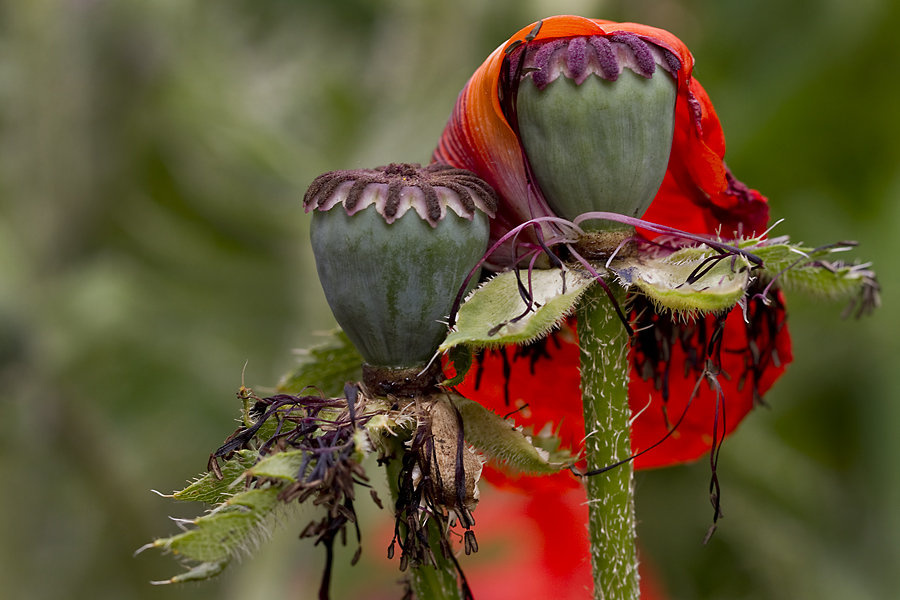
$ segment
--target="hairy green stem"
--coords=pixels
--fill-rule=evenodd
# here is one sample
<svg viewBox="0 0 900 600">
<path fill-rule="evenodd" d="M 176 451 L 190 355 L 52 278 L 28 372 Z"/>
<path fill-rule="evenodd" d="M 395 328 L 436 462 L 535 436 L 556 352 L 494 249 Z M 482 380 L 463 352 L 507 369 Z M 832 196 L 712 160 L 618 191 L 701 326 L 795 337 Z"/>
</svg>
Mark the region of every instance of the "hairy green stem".
<svg viewBox="0 0 900 600">
<path fill-rule="evenodd" d="M 627 334 L 614 309 L 600 285 L 595 285 L 584 294 L 577 310 L 578 331 L 581 359 L 581 381 L 586 433 L 587 469 L 592 470 L 616 463 L 630 456 L 630 412 L 628 400 L 628 380 L 629 366 L 627 357 L 628 339 Z M 633 490 L 633 468 L 630 462 L 607 472 L 589 477 L 586 483 L 589 502 L 589 524 L 593 572 L 595 587 L 594 598 L 606 600 L 640 600 L 636 550 Z M 620 303 L 624 300 L 624 291 L 614 284 L 613 291 Z"/>
<path fill-rule="evenodd" d="M 409 565 L 409 580 L 414 593 L 416 600 L 462 600 L 462 595 L 457 580 L 457 574 L 454 564 L 443 556 L 440 547 L 440 531 L 434 519 L 429 519 L 428 528 L 429 544 L 438 567 L 427 565 Z M 386 471 L 391 495 L 392 511 L 396 511 L 396 504 L 399 493 L 399 484 L 402 467 L 402 457 L 405 450 L 402 441 L 398 438 L 394 438 L 392 446 L 394 456 L 386 466 Z M 401 532 L 405 534 L 406 526 L 401 523 Z M 401 551 L 398 547 L 397 552 Z"/>
</svg>

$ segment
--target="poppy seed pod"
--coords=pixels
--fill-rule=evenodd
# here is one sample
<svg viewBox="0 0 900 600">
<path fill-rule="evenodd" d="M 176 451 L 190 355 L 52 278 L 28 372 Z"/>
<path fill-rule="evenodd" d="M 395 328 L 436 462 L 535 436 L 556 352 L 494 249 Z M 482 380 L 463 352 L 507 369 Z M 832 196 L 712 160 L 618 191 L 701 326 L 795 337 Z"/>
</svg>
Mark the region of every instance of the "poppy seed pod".
<svg viewBox="0 0 900 600">
<path fill-rule="evenodd" d="M 693 233 L 739 237 L 764 232 L 768 221 L 768 208 L 765 198 L 736 179 L 724 163 L 725 139 L 711 100 L 693 74 L 694 58 L 682 41 L 668 31 L 633 23 L 620 23 L 568 15 L 547 18 L 523 28 L 495 50 L 475 72 L 461 92 L 432 159 L 474 172 L 494 188 L 502 200 L 491 223 L 491 241 L 496 242 L 522 223 L 535 218 L 559 216 L 541 191 L 552 184 L 541 180 L 532 165 L 542 162 L 543 149 L 530 147 L 520 131 L 518 97 L 526 86 L 522 81 L 523 74 L 539 89 L 543 81 L 553 81 L 548 88 L 558 85 L 583 88 L 589 76 L 599 80 L 594 87 L 613 88 L 624 82 L 610 79 L 619 67 L 623 75 L 641 84 L 652 65 L 654 86 L 673 78 L 676 89 L 673 113 L 674 128 L 667 166 L 661 185 L 642 219 Z M 545 46 L 554 50 L 539 62 L 549 66 L 541 76 L 528 70 Z M 614 55 L 601 61 L 600 38 L 607 40 Z M 519 68 L 517 59 L 526 50 L 529 57 Z M 525 231 L 519 241 L 539 241 Z M 643 236 L 656 237 L 650 232 L 638 232 Z M 601 167 L 594 163 L 584 171 Z M 514 256 L 509 251 L 495 256 Z M 578 93 L 568 95 L 578 102 Z M 510 266 L 508 260 L 496 267 Z"/>
<path fill-rule="evenodd" d="M 620 33 L 615 35 L 579 36 L 520 45 L 514 52 L 509 63 L 510 75 L 516 99 L 515 114 L 521 142 L 537 182 L 548 204 L 557 215 L 570 219 L 591 211 L 607 211 L 640 218 L 650 205 L 663 180 L 669 159 L 674 130 L 676 81 L 671 73 L 681 68 L 680 62 L 670 53 L 631 34 Z M 621 223 L 589 221 L 584 225 L 597 229 L 622 228 Z"/>
<path fill-rule="evenodd" d="M 319 277 L 335 318 L 370 366 L 397 369 L 420 368 L 430 360 L 448 331 L 444 322 L 466 277 L 485 252 L 489 234 L 489 218 L 496 209 L 496 196 L 489 186 L 469 172 L 440 164 L 428 165 L 391 164 L 380 168 L 330 172 L 315 179 L 303 200 L 306 211 L 315 209 L 311 226 L 311 240 Z"/>
</svg>

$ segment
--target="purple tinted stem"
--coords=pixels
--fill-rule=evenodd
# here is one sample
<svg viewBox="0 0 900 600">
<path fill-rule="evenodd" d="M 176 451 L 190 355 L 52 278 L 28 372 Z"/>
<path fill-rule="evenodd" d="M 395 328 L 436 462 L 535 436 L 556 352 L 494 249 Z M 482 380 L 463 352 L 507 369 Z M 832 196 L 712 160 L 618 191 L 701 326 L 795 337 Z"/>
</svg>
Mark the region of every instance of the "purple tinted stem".
<svg viewBox="0 0 900 600">
<path fill-rule="evenodd" d="M 613 221 L 641 228 L 656 233 L 672 235 L 702 243 L 718 251 L 735 253 L 745 257 L 753 263 L 759 266 L 763 265 L 762 259 L 751 253 L 731 245 L 698 234 L 694 234 L 670 227 L 615 213 L 597 211 L 581 214 L 572 221 L 575 226 L 586 220 L 601 219 Z"/>
<path fill-rule="evenodd" d="M 455 299 L 451 313 L 448 320 L 448 324 L 451 329 L 455 326 L 455 322 L 465 291 L 472 279 L 489 257 L 506 242 L 515 237 L 524 230 L 529 227 L 533 227 L 545 222 L 563 225 L 570 228 L 576 233 L 583 233 L 580 227 L 565 219 L 557 217 L 540 217 L 528 221 L 519 225 L 508 232 L 497 241 L 485 254 L 471 270 L 465 279 Z"/>
</svg>

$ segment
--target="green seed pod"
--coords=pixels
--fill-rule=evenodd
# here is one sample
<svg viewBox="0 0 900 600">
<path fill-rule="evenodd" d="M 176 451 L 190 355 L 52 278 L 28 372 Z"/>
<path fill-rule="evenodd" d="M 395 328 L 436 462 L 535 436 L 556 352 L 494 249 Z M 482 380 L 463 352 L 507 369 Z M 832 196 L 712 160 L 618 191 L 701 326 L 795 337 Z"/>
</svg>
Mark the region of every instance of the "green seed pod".
<svg viewBox="0 0 900 600">
<path fill-rule="evenodd" d="M 496 195 L 486 183 L 467 171 L 439 164 L 428 166 L 393 164 L 373 170 L 337 171 L 320 176 L 312 184 L 303 201 L 307 211 L 315 208 L 311 228 L 311 239 L 320 281 L 335 318 L 370 366 L 397 369 L 421 368 L 432 358 L 447 332 L 446 319 L 463 281 L 487 249 L 490 217 L 496 209 Z"/>
<path fill-rule="evenodd" d="M 647 210 L 664 178 L 673 141 L 676 82 L 671 72 L 672 66 L 662 49 L 629 33 L 607 37 L 599 36 L 548 41 L 526 57 L 517 97 L 517 116 L 521 140 L 536 179 L 546 200 L 556 214 L 569 219 L 590 211 L 606 211 L 639 218 Z M 587 221 L 583 226 L 596 229 L 620 229 L 626 226 L 606 221 Z"/>
</svg>

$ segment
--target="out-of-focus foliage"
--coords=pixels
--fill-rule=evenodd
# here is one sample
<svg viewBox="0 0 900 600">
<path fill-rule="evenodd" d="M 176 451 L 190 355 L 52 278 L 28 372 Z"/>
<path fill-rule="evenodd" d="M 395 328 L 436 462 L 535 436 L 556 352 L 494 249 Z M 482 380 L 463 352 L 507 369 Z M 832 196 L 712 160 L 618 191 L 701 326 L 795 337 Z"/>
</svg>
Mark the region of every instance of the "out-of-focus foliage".
<svg viewBox="0 0 900 600">
<path fill-rule="evenodd" d="M 788 219 L 777 231 L 812 245 L 847 238 L 863 242 L 858 254 L 874 261 L 884 288 L 882 310 L 863 322 L 839 321 L 840 307 L 797 298 L 790 300 L 796 361 L 767 399 L 772 408 L 758 410 L 724 446 L 719 464 L 725 517 L 709 546 L 699 545 L 709 521 L 705 464 L 641 475 L 637 492 L 642 548 L 673 598 L 889 598 L 900 594 L 900 394 L 896 374 L 900 353 L 900 314 L 894 308 L 900 264 L 891 248 L 900 229 L 900 79 L 895 78 L 900 7 L 893 0 L 724 2 L 719 0 L 567 1 L 303 0 L 1 0 L 0 19 L 0 410 L 5 490 L 0 496 L 0 596 L 12 598 L 312 598 L 323 557 L 297 540 L 289 514 L 283 517 L 288 529 L 252 559 L 204 586 L 153 588 L 147 582 L 171 573 L 171 558 L 131 553 L 155 534 L 178 530 L 165 516 L 197 517 L 194 507 L 151 495 L 182 488 L 235 425 L 243 364 L 247 383 L 260 392 L 293 366 L 292 348 L 314 344 L 311 332 L 334 327 L 315 276 L 300 199 L 308 183 L 320 172 L 400 161 L 426 162 L 461 86 L 490 50 L 527 22 L 558 11 L 643 22 L 671 30 L 685 40 L 697 59 L 697 74 L 716 104 L 729 142 L 728 163 L 737 176 L 770 197 L 773 217 Z M 397 571 L 380 560 L 390 539 L 364 533 L 363 564 L 337 578 L 336 597 L 397 598 Z M 347 570 L 352 548 L 335 566 Z"/>
</svg>

